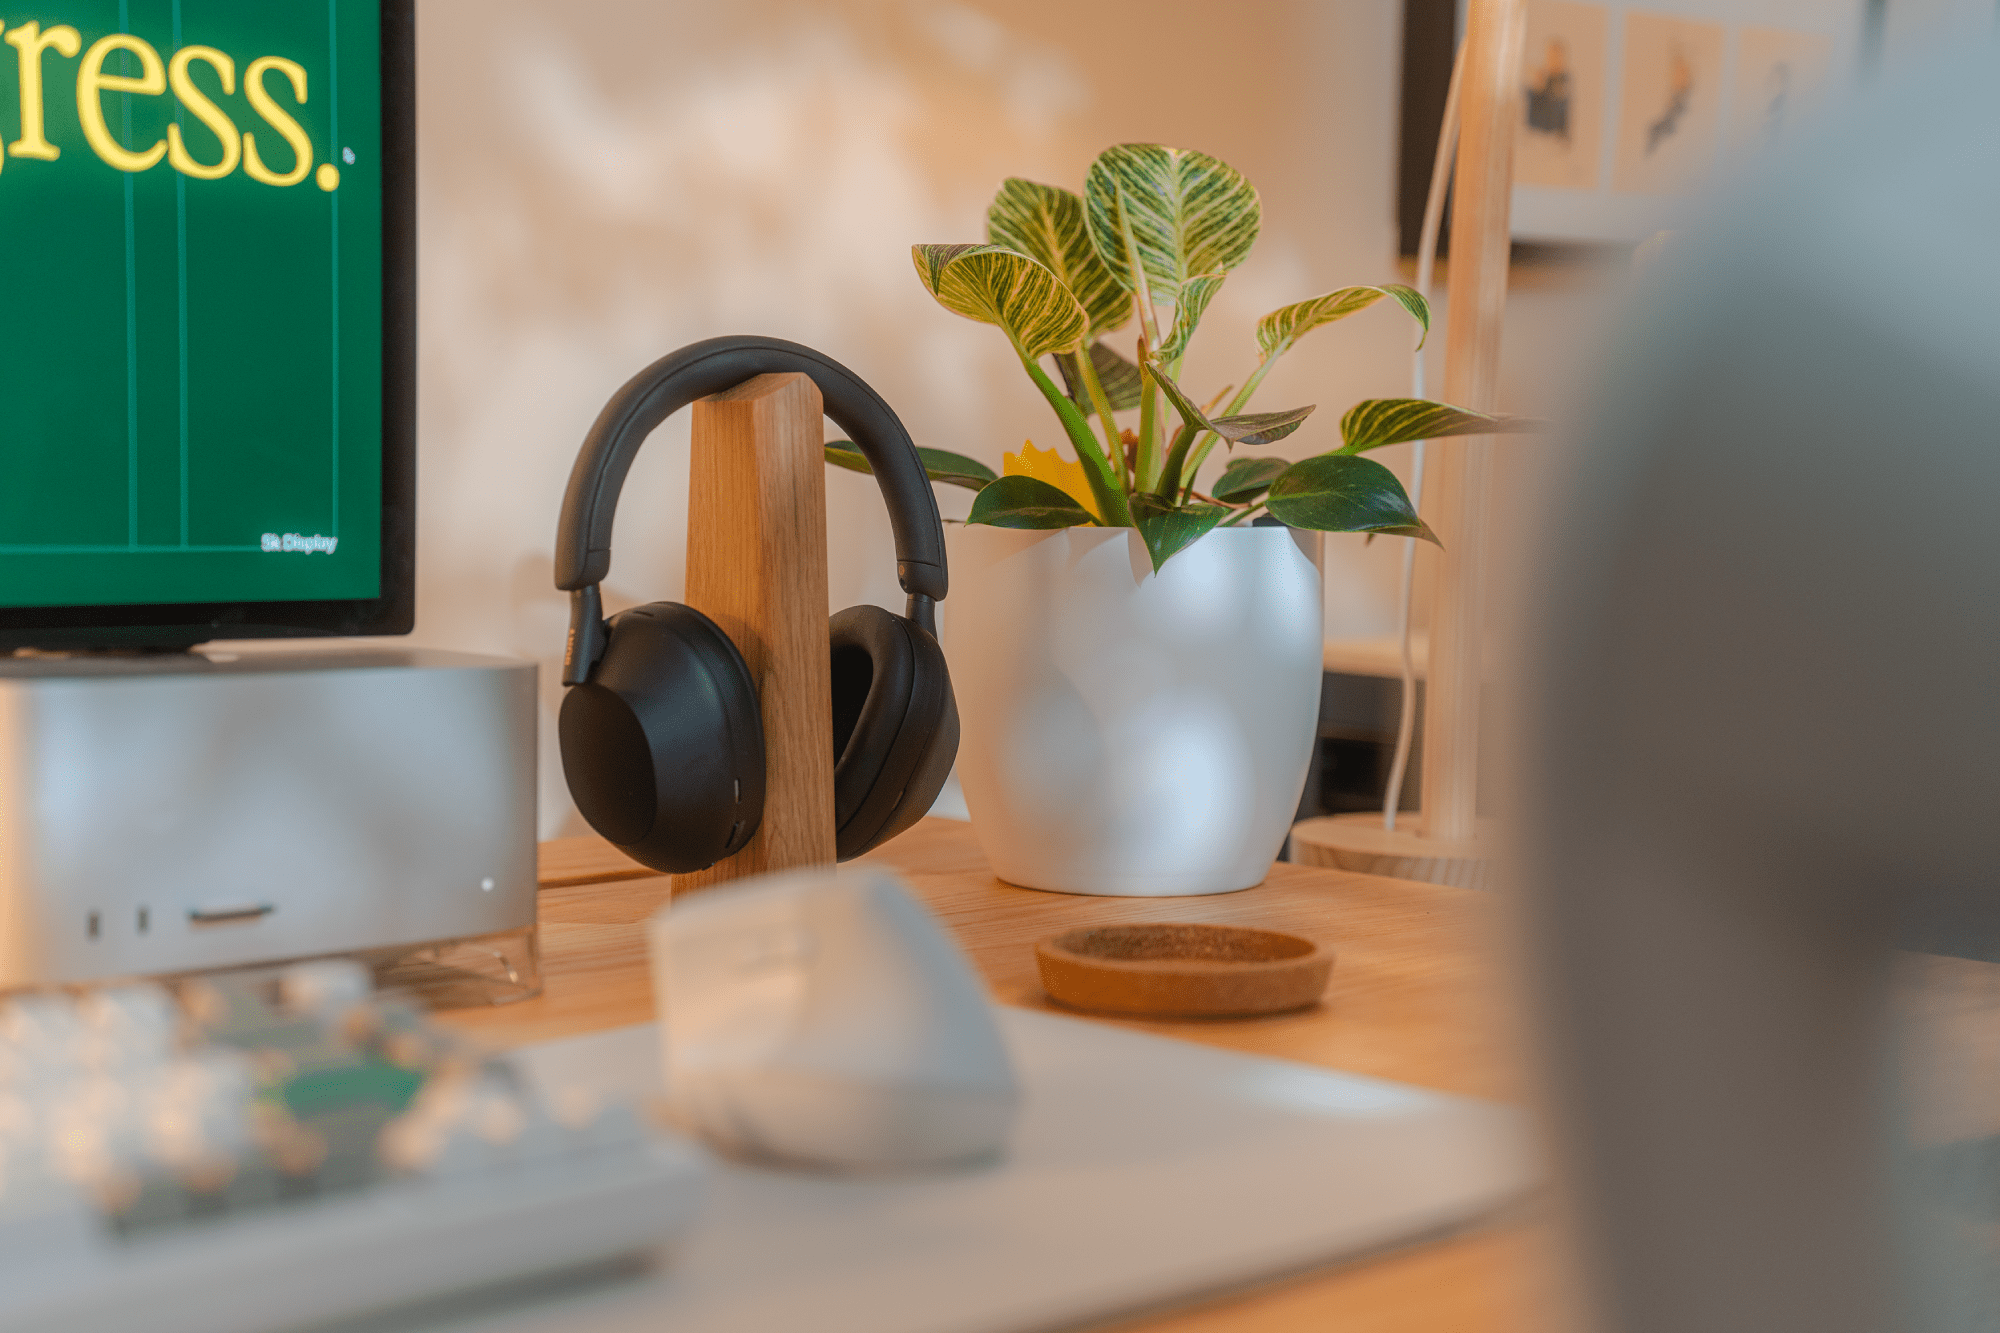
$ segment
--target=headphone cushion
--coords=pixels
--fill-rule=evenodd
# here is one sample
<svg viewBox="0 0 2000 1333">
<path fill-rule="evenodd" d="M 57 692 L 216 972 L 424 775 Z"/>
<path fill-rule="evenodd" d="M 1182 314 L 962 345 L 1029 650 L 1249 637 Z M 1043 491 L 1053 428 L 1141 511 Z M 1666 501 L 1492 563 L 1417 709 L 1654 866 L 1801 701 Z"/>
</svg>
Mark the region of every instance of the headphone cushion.
<svg viewBox="0 0 2000 1333">
<path fill-rule="evenodd" d="M 836 854 L 841 861 L 862 854 L 913 824 L 927 812 L 950 772 L 958 744 L 958 716 L 942 649 L 928 631 L 873 604 L 847 608 L 830 619 L 835 764 L 834 779 Z"/>
<path fill-rule="evenodd" d="M 594 829 L 642 864 L 675 874 L 701 869 L 743 848 L 760 823 L 765 793 L 765 751 L 761 717 L 753 680 L 739 651 L 722 631 L 702 613 L 678 603 L 660 602 L 634 608 L 610 619 L 608 645 L 587 681 L 568 689 L 559 717 L 559 740 L 565 776 L 579 810 Z"/>
</svg>

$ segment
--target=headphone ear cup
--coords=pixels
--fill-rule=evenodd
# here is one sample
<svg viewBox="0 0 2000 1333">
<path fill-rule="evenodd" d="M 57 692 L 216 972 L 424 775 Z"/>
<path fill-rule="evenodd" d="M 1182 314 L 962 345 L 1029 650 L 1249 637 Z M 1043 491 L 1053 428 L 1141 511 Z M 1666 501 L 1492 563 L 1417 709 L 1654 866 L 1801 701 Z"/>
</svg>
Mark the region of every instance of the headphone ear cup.
<svg viewBox="0 0 2000 1333">
<path fill-rule="evenodd" d="M 942 649 L 928 631 L 873 604 L 844 609 L 830 621 L 835 764 L 834 784 L 837 857 L 843 861 L 864 853 L 915 823 L 927 812 L 950 772 L 958 744 L 958 716 Z"/>
<path fill-rule="evenodd" d="M 586 681 L 568 689 L 559 717 L 559 741 L 566 780 L 580 811 L 594 829 L 642 864 L 675 874 L 701 869 L 743 848 L 760 823 L 765 792 L 765 748 L 755 685 L 736 645 L 706 616 L 680 603 L 660 602 L 634 608 L 611 619 L 606 650 Z"/>
</svg>

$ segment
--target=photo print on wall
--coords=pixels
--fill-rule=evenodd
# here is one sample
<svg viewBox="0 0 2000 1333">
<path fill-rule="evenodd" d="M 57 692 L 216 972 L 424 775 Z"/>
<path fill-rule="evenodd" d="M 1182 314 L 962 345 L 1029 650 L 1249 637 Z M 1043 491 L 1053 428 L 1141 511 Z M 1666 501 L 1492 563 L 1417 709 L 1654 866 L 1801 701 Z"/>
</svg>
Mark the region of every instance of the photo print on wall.
<svg viewBox="0 0 2000 1333">
<path fill-rule="evenodd" d="M 1705 176 L 1717 149 L 1723 81 L 1724 29 L 1718 24 L 1682 20 L 1639 11 L 1627 11 L 1614 189 L 1639 193 L 1677 193 L 1689 189 Z"/>
<path fill-rule="evenodd" d="M 1608 17 L 1604 6 L 1562 0 L 1544 0 L 1529 7 L 1523 53 L 1521 118 L 1517 125 L 1514 178 L 1519 182 L 1562 189 L 1595 189 L 1600 179 L 1607 65 Z"/>
<path fill-rule="evenodd" d="M 1520 101 L 1515 140 L 1514 237 L 1524 243 L 1589 246 L 1636 242 L 1679 223 L 1689 200 L 1728 160 L 1757 152 L 1790 133 L 1826 96 L 1854 78 L 1863 39 L 1866 0 L 1528 0 L 1518 83 Z"/>
<path fill-rule="evenodd" d="M 1731 148 L 1746 148 L 1776 140 L 1791 123 L 1808 113 L 1824 92 L 1830 68 L 1832 41 L 1826 35 L 1747 26 L 1740 32 L 1729 140 Z"/>
</svg>

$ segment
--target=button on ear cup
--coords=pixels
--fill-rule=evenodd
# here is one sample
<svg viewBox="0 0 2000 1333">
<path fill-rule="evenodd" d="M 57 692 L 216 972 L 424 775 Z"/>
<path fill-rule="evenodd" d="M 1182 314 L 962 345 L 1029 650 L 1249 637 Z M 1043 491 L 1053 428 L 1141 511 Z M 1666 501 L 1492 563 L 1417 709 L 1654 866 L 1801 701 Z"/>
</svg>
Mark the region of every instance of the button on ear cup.
<svg viewBox="0 0 2000 1333">
<path fill-rule="evenodd" d="M 585 683 L 570 688 L 559 715 L 559 737 L 565 776 L 579 809 L 591 826 L 643 865 L 677 874 L 701 869 L 745 846 L 761 819 L 765 790 L 764 740 L 754 684 L 739 652 L 723 632 L 697 610 L 675 603 L 652 603 L 611 618 L 606 651 Z"/>
<path fill-rule="evenodd" d="M 958 720 L 943 653 L 933 637 L 907 620 L 870 604 L 842 610 L 830 622 L 835 767 L 834 784 L 837 857 L 844 860 L 857 856 L 907 828 L 928 810 L 950 771 L 958 742 Z"/>
</svg>

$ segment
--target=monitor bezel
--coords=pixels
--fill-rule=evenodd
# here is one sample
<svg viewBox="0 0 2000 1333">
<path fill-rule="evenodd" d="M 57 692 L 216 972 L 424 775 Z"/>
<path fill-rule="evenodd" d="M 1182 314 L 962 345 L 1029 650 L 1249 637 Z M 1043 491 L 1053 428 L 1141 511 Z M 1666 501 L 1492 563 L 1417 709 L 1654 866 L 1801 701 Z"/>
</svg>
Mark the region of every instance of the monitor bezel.
<svg viewBox="0 0 2000 1333">
<path fill-rule="evenodd" d="M 383 312 L 381 596 L 367 599 L 117 605 L 72 607 L 0 607 L 0 650 L 179 649 L 218 639 L 402 635 L 413 629 L 415 596 L 416 436 L 416 286 L 414 0 L 380 0 L 382 131 Z"/>
</svg>

